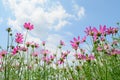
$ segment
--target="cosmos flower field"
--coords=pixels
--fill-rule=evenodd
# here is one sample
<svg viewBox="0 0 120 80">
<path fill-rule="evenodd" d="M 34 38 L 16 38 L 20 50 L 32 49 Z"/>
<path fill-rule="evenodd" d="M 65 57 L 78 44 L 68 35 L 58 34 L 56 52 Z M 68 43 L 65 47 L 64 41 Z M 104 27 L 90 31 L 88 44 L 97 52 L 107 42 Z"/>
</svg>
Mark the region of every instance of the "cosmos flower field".
<svg viewBox="0 0 120 80">
<path fill-rule="evenodd" d="M 8 33 L 7 37 L 7 45 L 5 49 L 0 44 L 0 79 L 3 80 L 120 80 L 120 38 L 119 29 L 120 31 L 119 23 L 117 23 L 116 27 L 111 27 L 104 25 L 100 25 L 98 29 L 95 27 L 87 27 L 84 32 L 85 37 L 75 36 L 72 40 L 71 38 L 70 44 L 72 48 L 72 50 L 63 50 L 63 47 L 68 47 L 64 41 L 60 40 L 58 44 L 59 44 L 56 48 L 55 52 L 50 51 L 46 46 L 47 42 L 45 41 L 40 42 L 42 43 L 38 43 L 34 41 L 30 42 L 31 41 L 27 41 L 27 36 L 31 30 L 34 30 L 35 26 L 31 23 L 27 22 L 23 24 L 24 29 L 26 29 L 26 33 L 24 36 L 20 31 L 15 34 L 12 33 L 12 29 L 11 28 L 7 28 L 6 33 Z M 88 46 L 92 46 L 90 51 L 81 47 L 82 44 L 83 46 L 85 42 Z M 67 56 L 71 55 L 75 58 L 72 60 Z M 90 41 L 87 40 L 89 37 Z M 91 43 L 91 45 L 90 45 L 87 43 Z"/>
</svg>

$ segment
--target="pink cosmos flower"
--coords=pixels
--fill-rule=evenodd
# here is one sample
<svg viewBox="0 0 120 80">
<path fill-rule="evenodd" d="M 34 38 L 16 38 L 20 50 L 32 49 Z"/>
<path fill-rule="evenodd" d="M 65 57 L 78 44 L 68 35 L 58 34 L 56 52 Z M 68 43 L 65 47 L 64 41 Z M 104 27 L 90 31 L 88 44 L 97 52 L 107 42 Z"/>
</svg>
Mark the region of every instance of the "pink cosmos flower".
<svg viewBox="0 0 120 80">
<path fill-rule="evenodd" d="M 19 49 L 19 47 L 17 46 L 13 48 L 12 55 L 14 55 L 18 53 Z"/>
<path fill-rule="evenodd" d="M 32 56 L 36 57 L 40 54 L 38 52 L 34 52 L 33 51 Z"/>
<path fill-rule="evenodd" d="M 50 63 L 50 59 L 47 57 L 43 57 L 42 60 L 47 63 L 49 64 Z"/>
<path fill-rule="evenodd" d="M 26 30 L 30 30 L 34 29 L 34 27 L 31 23 L 27 22 L 29 23 L 24 23 L 24 28 L 28 29 Z"/>
<path fill-rule="evenodd" d="M 15 42 L 16 42 L 20 44 L 24 43 L 23 42 L 23 35 L 21 33 L 17 33 L 16 35 Z"/>
<path fill-rule="evenodd" d="M 98 31 L 95 27 L 92 29 L 94 33 L 94 35 L 98 36 L 102 36 L 101 35 L 103 36 L 106 35 L 106 26 L 104 25 L 103 27 L 101 24 Z"/>
<path fill-rule="evenodd" d="M 31 42 L 26 42 L 26 46 L 29 47 L 31 44 Z"/>
<path fill-rule="evenodd" d="M 93 36 L 93 32 L 94 33 L 92 28 L 90 27 L 92 26 L 86 28 L 85 32 L 87 35 L 88 37 L 88 35 Z"/>
<path fill-rule="evenodd" d="M 107 30 L 106 25 L 102 26 L 103 25 L 100 25 L 100 29 L 99 29 L 101 34 L 104 36 L 105 34 L 106 36 L 106 28 Z"/>
<path fill-rule="evenodd" d="M 81 41 L 81 43 L 85 42 L 86 40 L 86 36 L 84 36 Z"/>
<path fill-rule="evenodd" d="M 92 54 L 89 54 L 88 56 L 88 60 L 94 60 L 95 58 L 96 57 Z"/>
<path fill-rule="evenodd" d="M 101 41 L 105 41 L 105 37 L 101 37 L 100 39 Z"/>
<path fill-rule="evenodd" d="M 64 58 L 59 58 L 61 59 L 57 61 L 57 64 L 63 64 L 64 62 Z"/>
<path fill-rule="evenodd" d="M 2 50 L 1 52 L 0 50 L 0 54 L 1 58 L 5 56 L 7 53 L 7 51 L 6 50 Z"/>
<path fill-rule="evenodd" d="M 111 55 L 115 55 L 120 54 L 120 50 L 118 49 L 112 49 L 111 54 Z"/>
<path fill-rule="evenodd" d="M 67 50 L 66 52 L 62 52 L 62 53 L 61 57 L 65 59 L 70 52 L 70 51 Z"/>
<path fill-rule="evenodd" d="M 35 48 L 39 48 L 39 44 L 35 43 L 34 44 Z"/>
<path fill-rule="evenodd" d="M 99 32 L 94 26 L 92 30 L 93 31 L 93 35 L 96 35 L 97 36 L 101 34 Z"/>
<path fill-rule="evenodd" d="M 33 42 L 27 42 L 26 45 L 27 47 L 31 46 L 33 48 L 39 48 L 39 44 L 36 43 L 32 41 Z"/>
<path fill-rule="evenodd" d="M 22 51 L 26 52 L 28 49 L 29 48 L 23 47 L 19 47 L 19 50 Z"/>
<path fill-rule="evenodd" d="M 94 34 L 93 39 L 94 42 L 97 41 L 98 37 L 99 36 L 95 35 Z"/>
<path fill-rule="evenodd" d="M 50 60 L 53 61 L 55 57 L 54 55 L 50 55 Z"/>
<path fill-rule="evenodd" d="M 107 44 L 102 45 L 104 46 L 104 50 L 106 50 L 110 48 L 111 47 Z"/>
<path fill-rule="evenodd" d="M 86 58 L 87 57 L 83 54 L 79 53 L 75 53 L 74 55 L 76 59 L 81 60 L 85 60 Z"/>
<path fill-rule="evenodd" d="M 102 47 L 98 46 L 97 49 L 98 51 L 102 51 L 104 49 Z"/>
<path fill-rule="evenodd" d="M 65 46 L 65 43 L 61 40 L 60 39 L 60 44 L 61 46 Z"/>
<path fill-rule="evenodd" d="M 45 56 L 50 53 L 50 51 L 43 49 L 42 48 L 41 53 Z"/>
<path fill-rule="evenodd" d="M 42 45 L 45 46 L 46 42 L 44 41 L 42 41 Z"/>
<path fill-rule="evenodd" d="M 78 45 L 76 43 L 72 43 L 71 45 L 73 49 L 77 50 L 78 49 Z"/>
<path fill-rule="evenodd" d="M 109 29 L 108 27 L 106 32 L 108 35 L 112 34 L 112 35 L 117 33 L 118 32 L 118 28 L 113 27 L 109 27 Z"/>
<path fill-rule="evenodd" d="M 75 38 L 74 36 L 73 41 L 70 41 L 71 43 L 72 48 L 76 50 L 77 50 L 77 49 L 79 46 L 80 40 L 80 36 L 77 37 L 79 38 Z"/>
</svg>

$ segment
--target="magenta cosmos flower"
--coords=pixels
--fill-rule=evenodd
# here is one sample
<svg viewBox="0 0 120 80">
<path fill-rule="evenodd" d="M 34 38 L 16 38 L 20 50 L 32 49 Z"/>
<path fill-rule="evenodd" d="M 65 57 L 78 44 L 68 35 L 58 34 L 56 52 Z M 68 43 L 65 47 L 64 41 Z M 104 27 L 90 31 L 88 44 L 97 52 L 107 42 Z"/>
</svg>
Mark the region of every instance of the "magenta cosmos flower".
<svg viewBox="0 0 120 80">
<path fill-rule="evenodd" d="M 27 22 L 29 23 L 24 23 L 24 28 L 28 29 L 26 30 L 30 30 L 34 29 L 34 27 L 31 23 Z"/>
<path fill-rule="evenodd" d="M 15 43 L 16 42 L 20 44 L 24 43 L 23 42 L 23 35 L 21 33 L 17 33 L 15 37 L 16 37 L 15 39 Z"/>
<path fill-rule="evenodd" d="M 76 50 L 78 49 L 80 41 L 80 36 L 77 37 L 79 38 L 75 38 L 74 36 L 73 41 L 70 41 L 71 43 L 72 48 Z"/>
<path fill-rule="evenodd" d="M 18 53 L 19 49 L 19 47 L 17 46 L 15 47 L 14 47 L 12 51 L 12 55 L 14 55 Z"/>
</svg>

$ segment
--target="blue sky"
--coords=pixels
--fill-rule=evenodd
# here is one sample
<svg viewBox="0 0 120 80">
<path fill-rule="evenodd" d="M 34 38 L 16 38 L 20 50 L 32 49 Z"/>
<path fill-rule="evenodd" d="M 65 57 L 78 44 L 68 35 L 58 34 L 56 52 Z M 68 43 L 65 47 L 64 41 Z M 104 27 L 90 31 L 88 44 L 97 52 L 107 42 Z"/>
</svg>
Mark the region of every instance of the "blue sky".
<svg viewBox="0 0 120 80">
<path fill-rule="evenodd" d="M 1 38 L 0 45 L 1 45 L 5 47 L 5 43 L 7 36 L 6 31 L 5 31 L 7 27 L 11 27 L 13 30 L 13 32 L 23 32 L 21 33 L 25 34 L 25 29 L 24 31 L 22 24 L 23 26 L 24 22 L 32 22 L 30 23 L 34 24 L 35 28 L 34 30 L 30 32 L 28 39 L 29 40 L 34 40 L 40 42 L 43 40 L 44 40 L 48 42 L 48 47 L 55 47 L 61 38 L 62 39 L 69 45 L 69 41 L 75 36 L 79 36 L 78 35 L 82 36 L 86 35 L 84 33 L 85 28 L 89 26 L 99 27 L 99 25 L 107 25 L 108 27 L 111 26 L 116 26 L 116 22 L 120 22 L 120 13 L 119 6 L 120 0 L 30 0 L 0 0 L 0 40 Z"/>
</svg>

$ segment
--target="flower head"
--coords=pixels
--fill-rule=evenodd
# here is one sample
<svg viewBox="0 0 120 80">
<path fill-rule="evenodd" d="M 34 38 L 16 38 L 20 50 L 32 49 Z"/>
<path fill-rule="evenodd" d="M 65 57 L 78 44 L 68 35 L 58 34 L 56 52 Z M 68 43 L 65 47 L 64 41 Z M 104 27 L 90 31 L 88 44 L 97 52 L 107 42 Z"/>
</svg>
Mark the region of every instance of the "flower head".
<svg viewBox="0 0 120 80">
<path fill-rule="evenodd" d="M 17 46 L 13 48 L 12 55 L 14 55 L 18 53 L 19 49 L 19 47 Z"/>
<path fill-rule="evenodd" d="M 60 44 L 61 46 L 65 46 L 65 43 L 61 40 L 60 39 Z"/>
<path fill-rule="evenodd" d="M 43 49 L 42 48 L 41 53 L 45 56 L 51 52 L 45 49 Z"/>
<path fill-rule="evenodd" d="M 77 37 L 79 38 L 75 38 L 74 36 L 73 41 L 69 41 L 71 42 L 71 47 L 72 45 L 73 49 L 77 50 L 78 46 L 79 48 L 80 40 L 80 36 Z"/>
<path fill-rule="evenodd" d="M 92 54 L 89 54 L 88 57 L 87 61 L 88 60 L 94 60 L 95 58 L 96 57 Z"/>
<path fill-rule="evenodd" d="M 40 54 L 38 52 L 34 52 L 33 51 L 32 56 L 36 57 Z"/>
<path fill-rule="evenodd" d="M 42 45 L 45 46 L 46 42 L 44 41 L 42 41 Z"/>
<path fill-rule="evenodd" d="M 7 54 L 7 51 L 6 50 L 2 50 L 1 52 L 0 50 L 0 56 L 3 57 Z"/>
<path fill-rule="evenodd" d="M 27 22 L 29 23 L 24 23 L 24 28 L 28 29 L 26 30 L 30 30 L 34 29 L 34 27 L 31 23 Z"/>
<path fill-rule="evenodd" d="M 85 32 L 87 35 L 88 37 L 88 35 L 93 36 L 93 32 L 94 33 L 92 28 L 90 27 L 92 26 L 86 28 Z"/>
<path fill-rule="evenodd" d="M 23 35 L 21 33 L 17 33 L 15 37 L 16 37 L 15 39 L 15 43 L 16 42 L 20 44 L 24 43 L 23 42 Z"/>
</svg>

